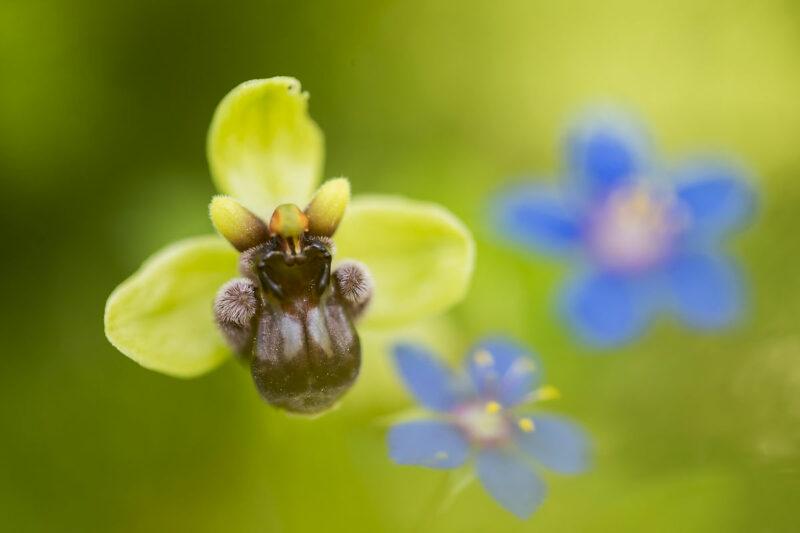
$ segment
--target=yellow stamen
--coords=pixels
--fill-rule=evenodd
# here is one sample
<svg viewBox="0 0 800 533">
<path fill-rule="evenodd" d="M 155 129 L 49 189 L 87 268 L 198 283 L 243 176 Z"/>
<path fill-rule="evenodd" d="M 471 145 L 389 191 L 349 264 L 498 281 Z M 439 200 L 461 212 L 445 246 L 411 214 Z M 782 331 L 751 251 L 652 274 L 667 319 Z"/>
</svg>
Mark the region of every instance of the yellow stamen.
<svg viewBox="0 0 800 533">
<path fill-rule="evenodd" d="M 518 426 L 523 432 L 528 433 L 534 431 L 535 427 L 533 421 L 529 418 L 522 418 L 517 421 Z"/>
<path fill-rule="evenodd" d="M 491 401 L 486 404 L 485 409 L 486 413 L 492 414 L 497 413 L 501 408 L 501 404 L 495 401 Z"/>
<path fill-rule="evenodd" d="M 491 354 L 485 349 L 481 349 L 474 354 L 473 357 L 475 361 L 478 366 L 483 367 L 493 365 L 494 360 Z"/>
<path fill-rule="evenodd" d="M 561 395 L 560 391 L 555 387 L 550 385 L 546 385 L 539 388 L 534 392 L 535 400 L 538 401 L 542 401 L 559 399 Z"/>
<path fill-rule="evenodd" d="M 435 455 L 435 460 L 438 461 L 444 460 L 448 458 L 448 453 L 444 451 L 438 451 Z"/>
</svg>

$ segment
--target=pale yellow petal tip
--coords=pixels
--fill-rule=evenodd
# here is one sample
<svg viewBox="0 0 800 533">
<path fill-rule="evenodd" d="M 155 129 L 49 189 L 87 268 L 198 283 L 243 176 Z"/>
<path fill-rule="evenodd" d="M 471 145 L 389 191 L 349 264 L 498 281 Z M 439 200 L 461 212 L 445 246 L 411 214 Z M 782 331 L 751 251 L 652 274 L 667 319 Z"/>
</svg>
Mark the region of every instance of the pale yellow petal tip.
<svg viewBox="0 0 800 533">
<path fill-rule="evenodd" d="M 535 396 L 537 401 L 555 400 L 561 398 L 561 394 L 559 390 L 555 387 L 550 385 L 546 385 L 539 388 L 535 391 Z"/>
<path fill-rule="evenodd" d="M 308 100 L 308 93 L 302 91 L 302 87 L 300 81 L 293 77 L 287 76 L 276 76 L 268 78 L 261 78 L 249 80 L 240 83 L 227 93 L 225 99 L 235 99 L 237 95 L 244 93 L 248 93 L 275 90 L 285 90 L 290 94 L 295 95 L 304 100 Z"/>
<path fill-rule="evenodd" d="M 212 199 L 209 209 L 211 219 L 218 232 L 238 250 L 243 251 L 269 240 L 269 231 L 265 223 L 254 214 L 230 197 L 222 196 L 217 196 Z"/>
<path fill-rule="evenodd" d="M 480 367 L 485 367 L 493 365 L 494 361 L 493 357 L 489 351 L 482 349 L 476 352 L 473 356 L 475 363 Z"/>
<path fill-rule="evenodd" d="M 309 233 L 314 235 L 333 236 L 346 210 L 350 197 L 350 182 L 345 178 L 335 178 L 325 182 L 317 191 L 308 205 L 305 212 L 309 219 Z"/>
<path fill-rule="evenodd" d="M 501 404 L 495 401 L 490 401 L 485 405 L 485 409 L 486 413 L 493 414 L 499 412 L 501 408 Z"/>
<path fill-rule="evenodd" d="M 531 418 L 522 418 L 518 420 L 517 424 L 520 429 L 521 430 L 526 433 L 529 433 L 535 430 L 535 426 Z"/>
</svg>

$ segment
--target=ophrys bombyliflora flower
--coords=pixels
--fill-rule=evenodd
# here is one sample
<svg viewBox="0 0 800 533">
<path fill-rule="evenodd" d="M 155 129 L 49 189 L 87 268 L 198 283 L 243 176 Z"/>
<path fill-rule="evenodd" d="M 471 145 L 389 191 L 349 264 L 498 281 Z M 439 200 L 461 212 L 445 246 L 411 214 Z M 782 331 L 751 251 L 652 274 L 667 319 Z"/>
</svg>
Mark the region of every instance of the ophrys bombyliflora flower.
<svg viewBox="0 0 800 533">
<path fill-rule="evenodd" d="M 468 231 L 456 217 L 440 206 L 394 196 L 374 195 L 349 199 L 349 183 L 342 179 L 329 180 L 313 195 L 321 176 L 324 144 L 320 130 L 307 114 L 307 96 L 296 79 L 281 77 L 243 83 L 228 94 L 217 108 L 209 131 L 207 148 L 212 177 L 223 195 L 212 202 L 212 219 L 227 240 L 212 235 L 182 240 L 157 253 L 110 295 L 105 310 L 106 337 L 123 353 L 148 368 L 174 376 L 193 377 L 215 368 L 234 351 L 249 365 L 265 399 L 292 411 L 317 412 L 333 404 L 347 389 L 357 373 L 360 349 L 352 322 L 363 319 L 359 327 L 382 328 L 410 323 L 447 309 L 463 297 L 471 275 L 475 247 Z M 271 365 L 290 360 L 295 370 L 284 368 L 297 387 L 281 391 L 264 381 Z M 323 356 L 334 367 L 336 356 L 346 356 L 336 386 L 324 381 L 312 368 Z M 338 257 L 355 259 L 359 262 L 336 262 Z M 277 318 L 281 324 L 277 329 L 267 324 Z M 214 307 L 215 296 L 225 284 Z"/>
</svg>

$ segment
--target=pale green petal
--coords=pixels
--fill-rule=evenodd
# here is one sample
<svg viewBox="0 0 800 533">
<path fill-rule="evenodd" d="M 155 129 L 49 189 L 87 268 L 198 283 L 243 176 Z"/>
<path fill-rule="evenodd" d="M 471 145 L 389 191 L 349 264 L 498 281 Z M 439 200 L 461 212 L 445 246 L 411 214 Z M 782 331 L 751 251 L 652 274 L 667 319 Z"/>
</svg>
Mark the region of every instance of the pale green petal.
<svg viewBox="0 0 800 533">
<path fill-rule="evenodd" d="M 231 245 L 218 236 L 203 236 L 180 241 L 158 252 L 142 265 L 140 269 L 115 289 L 107 301 L 105 312 L 105 332 L 111 343 L 123 353 L 143 366 L 173 376 L 192 377 L 213 369 L 228 356 L 229 352 L 213 321 L 213 303 L 217 290 L 226 282 L 235 277 L 238 255 Z"/>
<path fill-rule="evenodd" d="M 218 105 L 210 127 L 207 142 L 207 151 L 212 177 L 220 191 L 234 197 L 261 217 L 268 219 L 275 207 L 282 203 L 294 203 L 304 207 L 319 183 L 323 163 L 324 149 L 323 134 L 307 112 L 308 93 L 301 92 L 300 82 L 287 76 L 245 82 L 233 89 Z"/>
<path fill-rule="evenodd" d="M 393 326 L 412 322 L 448 309 L 464 297 L 473 271 L 475 247 L 471 234 L 461 221 L 441 206 L 392 196 L 362 196 L 353 199 L 335 236 L 339 259 L 351 258 L 364 262 L 374 277 L 376 284 L 375 294 L 363 325 L 367 327 Z"/>
</svg>

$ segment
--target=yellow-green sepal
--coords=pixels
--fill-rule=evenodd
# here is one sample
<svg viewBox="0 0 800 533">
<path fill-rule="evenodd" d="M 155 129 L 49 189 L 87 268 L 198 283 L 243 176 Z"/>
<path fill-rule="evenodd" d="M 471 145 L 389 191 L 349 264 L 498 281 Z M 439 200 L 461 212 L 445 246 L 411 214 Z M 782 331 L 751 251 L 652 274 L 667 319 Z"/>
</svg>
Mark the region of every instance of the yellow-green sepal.
<svg viewBox="0 0 800 533">
<path fill-rule="evenodd" d="M 299 80 L 288 77 L 276 77 L 245 82 L 236 87 L 220 102 L 214 114 L 207 138 L 207 153 L 212 176 L 220 191 L 235 198 L 264 219 L 268 218 L 276 205 L 283 203 L 304 205 L 319 183 L 324 157 L 324 140 L 320 129 L 308 115 L 307 106 L 308 94 L 302 91 Z"/>
<path fill-rule="evenodd" d="M 363 323 L 364 327 L 386 327 L 407 324 L 444 311 L 460 301 L 465 295 L 472 275 L 475 258 L 475 245 L 471 234 L 464 224 L 450 212 L 437 204 L 415 201 L 395 196 L 360 196 L 353 199 L 336 235 L 337 253 L 339 259 L 354 258 L 365 263 L 375 280 L 375 294 Z"/>
<path fill-rule="evenodd" d="M 146 261 L 137 272 L 117 287 L 107 300 L 104 319 L 106 336 L 112 344 L 124 354 L 145 367 L 166 374 L 179 377 L 193 377 L 212 370 L 231 354 L 213 320 L 213 303 L 217 290 L 226 282 L 236 276 L 238 254 L 226 241 L 217 236 L 203 236 L 179 241 L 158 252 Z"/>
</svg>

